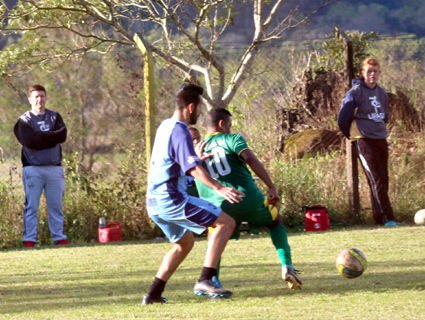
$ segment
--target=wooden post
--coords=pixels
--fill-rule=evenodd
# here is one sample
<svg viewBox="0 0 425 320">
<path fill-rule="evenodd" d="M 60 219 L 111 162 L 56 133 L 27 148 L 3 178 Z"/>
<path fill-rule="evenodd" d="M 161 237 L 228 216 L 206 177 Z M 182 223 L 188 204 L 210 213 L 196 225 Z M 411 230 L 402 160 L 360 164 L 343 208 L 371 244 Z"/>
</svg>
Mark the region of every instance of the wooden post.
<svg viewBox="0 0 425 320">
<path fill-rule="evenodd" d="M 139 49 L 142 51 L 144 60 L 144 80 L 145 102 L 145 127 L 146 155 L 147 169 L 149 172 L 150 159 L 152 152 L 153 145 L 155 136 L 155 96 L 154 73 L 154 68 L 153 57 L 152 52 L 148 51 L 137 34 L 134 35 L 134 39 Z"/>
<path fill-rule="evenodd" d="M 347 156 L 346 167 L 348 188 L 349 206 L 350 215 L 355 216 L 358 224 L 362 224 L 360 209 L 359 188 L 358 163 L 353 144 L 349 139 L 346 139 L 346 158 Z M 351 83 L 354 78 L 353 46 L 351 38 L 341 31 L 339 27 L 335 25 L 335 37 L 342 39 L 345 45 L 344 55 L 346 67 L 345 74 L 344 72 L 347 92 L 351 87 Z"/>
</svg>

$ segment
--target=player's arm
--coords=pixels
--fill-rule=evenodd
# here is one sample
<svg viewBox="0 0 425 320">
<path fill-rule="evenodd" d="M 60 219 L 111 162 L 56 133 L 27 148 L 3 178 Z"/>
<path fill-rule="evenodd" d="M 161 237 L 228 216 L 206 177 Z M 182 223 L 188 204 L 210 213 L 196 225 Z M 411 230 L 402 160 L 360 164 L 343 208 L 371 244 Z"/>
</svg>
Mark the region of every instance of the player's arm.
<svg viewBox="0 0 425 320">
<path fill-rule="evenodd" d="M 208 154 L 204 153 L 204 150 L 207 143 L 206 141 L 200 141 L 202 142 L 198 143 L 194 149 L 196 154 L 199 158 L 201 162 L 204 162 L 205 160 L 213 157 L 213 154 Z"/>
<path fill-rule="evenodd" d="M 266 185 L 269 189 L 269 196 L 268 203 L 274 207 L 275 207 L 279 199 L 278 193 L 272 181 L 263 165 L 250 149 L 246 149 L 241 152 L 240 156 L 248 165 L 253 171 Z"/>
<path fill-rule="evenodd" d="M 243 200 L 240 196 L 244 196 L 244 193 L 232 188 L 223 186 L 218 182 L 212 178 L 202 166 L 198 165 L 189 170 L 189 174 L 193 176 L 197 180 L 201 182 L 214 190 L 222 197 L 231 203 L 239 202 Z"/>
</svg>

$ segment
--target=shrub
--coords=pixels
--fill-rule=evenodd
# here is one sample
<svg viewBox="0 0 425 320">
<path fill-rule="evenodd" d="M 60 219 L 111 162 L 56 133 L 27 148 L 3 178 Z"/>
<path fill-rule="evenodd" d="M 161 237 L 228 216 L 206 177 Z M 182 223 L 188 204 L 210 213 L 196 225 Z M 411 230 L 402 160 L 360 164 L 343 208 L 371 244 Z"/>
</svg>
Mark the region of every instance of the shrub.
<svg viewBox="0 0 425 320">
<path fill-rule="evenodd" d="M 63 164 L 65 172 L 66 188 L 63 203 L 65 219 L 65 233 L 71 243 L 97 242 L 99 217 L 104 216 L 108 222 L 118 222 L 122 229 L 123 240 L 131 240 L 151 238 L 162 234 L 149 218 L 146 212 L 145 201 L 147 174 L 146 175 L 146 165 L 137 149 L 134 146 L 126 152 L 126 160 L 121 163 L 114 178 L 108 181 L 100 174 L 89 174 L 81 170 L 82 166 L 78 161 L 78 153 L 64 158 Z M 22 237 L 22 216 L 24 199 L 22 191 L 15 196 L 12 183 L 1 183 L 0 188 L 0 201 L 2 201 L 2 215 L 0 215 L 0 247 L 11 247 L 21 245 Z M 48 222 L 47 206 L 42 196 L 38 216 L 39 220 L 38 229 L 38 242 L 43 245 L 52 243 Z"/>
<path fill-rule="evenodd" d="M 0 201 L 2 205 L 0 217 L 0 248 L 18 246 L 22 244 L 22 235 L 23 229 L 22 218 L 23 212 L 20 192 L 16 192 L 11 182 L 0 182 Z"/>
<path fill-rule="evenodd" d="M 115 222 L 120 224 L 122 230 L 123 240 L 145 239 L 153 237 L 158 231 L 148 217 L 145 206 L 146 183 L 147 179 L 146 165 L 137 149 L 134 146 L 126 152 L 126 160 L 122 162 L 117 171 L 116 177 L 111 181 L 106 181 L 101 174 L 88 174 L 81 170 L 75 154 L 64 161 L 66 169 L 67 189 L 67 195 L 64 199 L 64 206 L 67 210 L 65 215 L 66 219 L 65 225 L 69 239 L 73 242 L 96 242 L 98 235 L 98 225 L 99 217 L 105 217 L 107 222 Z"/>
</svg>

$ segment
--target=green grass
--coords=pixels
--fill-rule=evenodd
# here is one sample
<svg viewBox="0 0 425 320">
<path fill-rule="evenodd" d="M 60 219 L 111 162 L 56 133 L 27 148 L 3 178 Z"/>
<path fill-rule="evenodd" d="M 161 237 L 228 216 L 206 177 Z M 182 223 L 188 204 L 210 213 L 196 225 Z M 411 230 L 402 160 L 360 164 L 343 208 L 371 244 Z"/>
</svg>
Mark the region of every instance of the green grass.
<svg viewBox="0 0 425 320">
<path fill-rule="evenodd" d="M 230 241 L 223 258 L 221 280 L 224 286 L 234 292 L 231 299 L 210 302 L 193 294 L 192 288 L 200 273 L 206 246 L 205 238 L 199 238 L 192 252 L 171 279 L 163 295 L 169 299 L 168 305 L 144 306 L 140 304 L 142 297 L 148 290 L 164 254 L 172 245 L 165 241 L 127 242 L 110 244 L 72 245 L 65 247 L 44 246 L 32 249 L 13 249 L 0 251 L 0 319 L 295 319 L 425 319 L 425 246 L 424 227 L 406 225 L 396 228 L 370 228 L 341 230 L 319 233 L 297 233 L 289 235 L 295 268 L 302 270 L 303 291 L 290 291 L 281 278 L 281 271 L 275 251 L 268 236 L 247 236 L 238 241 Z M 368 260 L 368 270 L 358 279 L 344 279 L 336 270 L 335 257 L 345 247 L 356 247 L 364 252 Z"/>
</svg>

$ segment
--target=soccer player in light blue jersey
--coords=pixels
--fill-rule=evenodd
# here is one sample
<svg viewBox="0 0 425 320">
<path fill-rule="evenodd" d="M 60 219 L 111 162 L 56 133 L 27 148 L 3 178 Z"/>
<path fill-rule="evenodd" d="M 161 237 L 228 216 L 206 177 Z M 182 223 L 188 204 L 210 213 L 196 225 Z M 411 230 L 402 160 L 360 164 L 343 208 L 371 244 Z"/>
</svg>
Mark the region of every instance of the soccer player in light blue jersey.
<svg viewBox="0 0 425 320">
<path fill-rule="evenodd" d="M 149 293 L 143 297 L 143 304 L 163 303 L 167 300 L 162 296 L 166 283 L 191 250 L 194 244 L 193 232 L 200 234 L 208 227 L 215 227 L 215 232 L 210 238 L 201 276 L 196 283 L 194 289 L 195 293 L 199 295 L 207 295 L 214 298 L 218 297 L 227 298 L 231 296 L 232 292 L 223 288 L 216 278 L 218 263 L 226 245 L 235 227 L 235 221 L 218 207 L 206 201 L 187 194 L 187 179 L 190 175 L 212 188 L 222 197 L 231 203 L 241 202 L 244 193 L 229 187 L 225 187 L 213 179 L 202 166 L 201 162 L 210 157 L 202 155 L 205 143 L 198 144 L 195 152 L 192 142 L 192 137 L 187 126 L 196 124 L 198 118 L 201 113 L 203 101 L 202 97 L 203 88 L 191 83 L 185 83 L 178 90 L 176 95 L 174 116 L 163 121 L 157 131 L 151 158 L 146 199 L 148 215 L 162 230 L 174 246 L 165 256 L 153 282 Z"/>
</svg>

